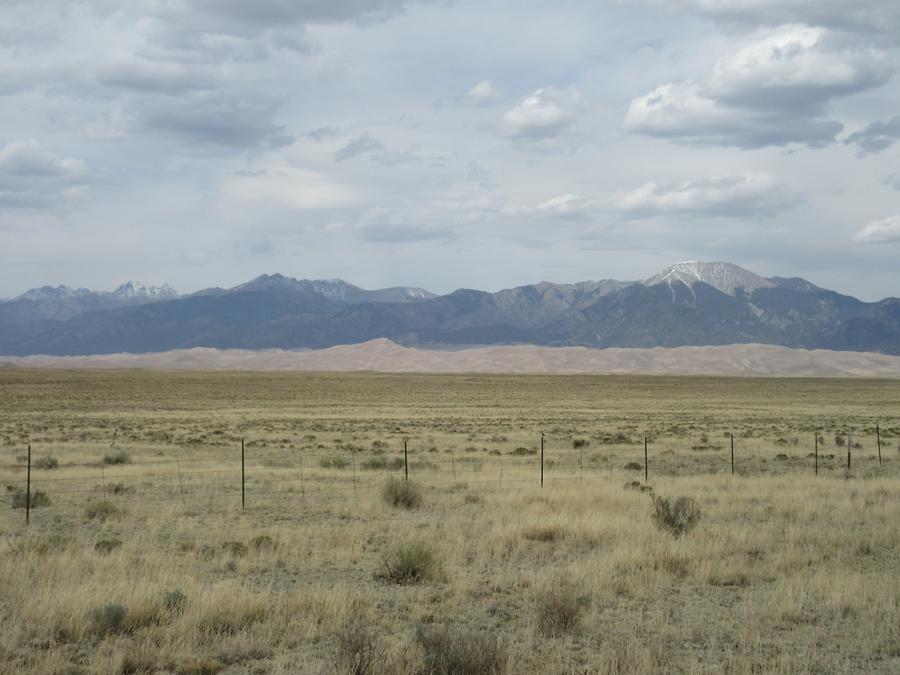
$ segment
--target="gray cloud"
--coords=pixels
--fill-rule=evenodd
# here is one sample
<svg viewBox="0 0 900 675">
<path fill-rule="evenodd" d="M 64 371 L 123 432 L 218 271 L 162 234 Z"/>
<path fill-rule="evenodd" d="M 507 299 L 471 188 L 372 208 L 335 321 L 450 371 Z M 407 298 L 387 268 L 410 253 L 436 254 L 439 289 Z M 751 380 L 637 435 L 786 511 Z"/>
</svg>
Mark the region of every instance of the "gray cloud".
<svg viewBox="0 0 900 675">
<path fill-rule="evenodd" d="M 334 158 L 336 162 L 341 162 L 384 149 L 384 144 L 379 140 L 373 137 L 369 133 L 365 133 L 350 140 L 342 147 L 334 153 Z"/>
<path fill-rule="evenodd" d="M 883 183 L 887 186 L 895 190 L 900 191 L 900 174 L 894 173 L 886 177 Z"/>
<path fill-rule="evenodd" d="M 219 148 L 264 150 L 282 147 L 293 144 L 294 138 L 284 127 L 275 123 L 274 118 L 278 108 L 277 104 L 256 100 L 249 100 L 218 93 L 211 93 L 164 104 L 147 102 L 134 110 L 136 128 L 142 131 L 162 135 L 189 146 L 202 149 Z"/>
<path fill-rule="evenodd" d="M 859 155 L 874 154 L 886 150 L 900 140 L 900 114 L 886 121 L 877 121 L 870 124 L 861 130 L 853 133 L 845 139 L 845 144 L 855 144 L 859 149 Z"/>
<path fill-rule="evenodd" d="M 132 61 L 103 68 L 98 75 L 98 82 L 103 86 L 127 90 L 131 92 L 172 95 L 181 95 L 189 92 L 215 89 L 218 83 L 218 75 L 211 68 L 136 59 Z"/>
<path fill-rule="evenodd" d="M 755 27 L 762 25 L 779 25 L 793 23 L 823 26 L 836 30 L 857 33 L 868 39 L 873 39 L 890 44 L 900 44 L 900 5 L 892 0 L 800 0 L 637 0 L 644 3 L 655 5 L 669 9 L 673 7 L 687 8 L 709 18 L 731 24 Z"/>
<path fill-rule="evenodd" d="M 36 141 L 14 141 L 0 148 L 0 208 L 26 208 L 41 209 L 61 206 L 82 196 L 90 181 L 90 174 L 85 163 L 78 159 L 59 156 L 45 150 Z"/>
<path fill-rule="evenodd" d="M 410 214 L 381 207 L 375 207 L 366 212 L 354 226 L 354 232 L 362 239 L 373 242 L 388 243 L 409 243 L 453 239 L 457 234 L 450 229 L 422 222 L 415 222 Z"/>
</svg>

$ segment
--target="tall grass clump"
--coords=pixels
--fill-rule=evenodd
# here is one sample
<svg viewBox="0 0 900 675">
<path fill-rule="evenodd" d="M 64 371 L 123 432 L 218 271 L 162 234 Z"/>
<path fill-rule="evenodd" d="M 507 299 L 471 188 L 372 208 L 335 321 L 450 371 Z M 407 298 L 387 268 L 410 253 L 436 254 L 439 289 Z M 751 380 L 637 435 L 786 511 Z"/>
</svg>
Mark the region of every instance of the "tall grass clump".
<svg viewBox="0 0 900 675">
<path fill-rule="evenodd" d="M 422 542 L 411 542 L 402 544 L 392 549 L 383 557 L 380 569 L 376 572 L 376 577 L 388 582 L 403 585 L 414 584 L 435 579 L 440 575 L 440 567 L 437 556 L 430 546 Z"/>
<path fill-rule="evenodd" d="M 574 630 L 578 625 L 589 604 L 589 597 L 585 595 L 580 595 L 575 585 L 571 580 L 563 578 L 547 585 L 537 593 L 535 600 L 536 621 L 539 632 L 550 637 L 559 635 Z"/>
<path fill-rule="evenodd" d="M 696 526 L 700 519 L 701 513 L 698 503 L 693 498 L 681 496 L 673 500 L 662 497 L 655 497 L 653 501 L 653 509 L 652 518 L 658 528 L 671 534 L 677 538 L 685 534 Z"/>
<path fill-rule="evenodd" d="M 441 626 L 430 627 L 418 626 L 417 631 L 417 640 L 425 652 L 423 672 L 436 675 L 498 675 L 506 671 L 507 654 L 503 643 L 488 632 L 469 630 L 455 627 Z"/>
<path fill-rule="evenodd" d="M 103 463 L 107 465 L 117 465 L 130 464 L 132 461 L 131 455 L 125 450 L 117 450 L 108 454 L 103 457 Z"/>
<path fill-rule="evenodd" d="M 384 501 L 393 507 L 409 509 L 417 508 L 422 503 L 422 496 L 420 488 L 414 483 L 407 480 L 392 478 L 386 483 L 382 493 Z"/>
<path fill-rule="evenodd" d="M 344 675 L 376 675 L 384 672 L 384 657 L 373 632 L 367 624 L 360 618 L 356 617 L 347 621 L 338 631 L 336 635 L 336 651 L 333 658 L 334 672 Z"/>
</svg>

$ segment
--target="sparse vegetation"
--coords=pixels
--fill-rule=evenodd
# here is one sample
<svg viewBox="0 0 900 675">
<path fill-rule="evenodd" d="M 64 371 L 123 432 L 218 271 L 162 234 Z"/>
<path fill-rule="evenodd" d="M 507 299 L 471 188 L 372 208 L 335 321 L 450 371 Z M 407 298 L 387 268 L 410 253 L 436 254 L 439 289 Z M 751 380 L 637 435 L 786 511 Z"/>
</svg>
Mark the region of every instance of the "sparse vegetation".
<svg viewBox="0 0 900 675">
<path fill-rule="evenodd" d="M 900 382 L 767 379 L 454 376 L 0 371 L 0 482 L 8 507 L 0 509 L 0 661 L 23 675 L 94 673 L 174 674 L 295 672 L 478 673 L 693 672 L 699 663 L 710 672 L 894 672 L 900 649 L 894 630 L 900 620 L 895 594 L 896 516 L 900 503 L 899 419 L 895 408 Z M 649 435 L 652 488 L 668 498 L 689 494 L 703 509 L 700 525 L 678 537 L 656 527 L 642 474 L 623 467 L 643 462 L 643 435 Z M 49 453 L 60 461 L 52 473 L 32 468 L 32 491 L 50 493 L 52 505 L 33 511 L 27 529 L 23 511 L 8 506 L 26 482 L 22 452 L 29 440 L 37 457 Z M 390 470 L 402 483 L 402 441 L 409 438 L 410 480 L 421 496 L 420 509 L 389 506 L 382 494 Z M 853 474 L 845 479 L 846 452 L 837 452 L 830 439 L 853 426 Z M 539 429 L 547 434 L 544 489 L 539 488 L 539 462 L 516 448 L 539 448 Z M 111 443 L 129 449 L 131 465 L 97 465 Z M 246 437 L 247 507 L 241 510 L 239 461 L 240 437 Z M 319 465 L 334 456 L 355 460 L 357 473 Z M 735 433 L 738 476 L 730 477 L 729 435 Z M 884 461 L 879 467 L 874 442 L 875 420 L 881 425 Z M 819 476 L 813 476 L 814 433 L 830 440 L 819 447 Z M 85 513 L 104 500 L 119 510 L 90 518 Z M 597 414 L 597 389 L 612 391 Z M 572 447 L 572 438 L 590 440 L 590 451 Z M 705 433 L 709 447 L 693 452 Z"/>
<path fill-rule="evenodd" d="M 44 491 L 36 490 L 31 493 L 30 504 L 31 509 L 48 506 L 52 503 L 49 497 Z M 27 492 L 16 488 L 12 493 L 12 509 L 25 509 L 28 504 L 28 499 Z"/>
<path fill-rule="evenodd" d="M 107 454 L 103 458 L 103 463 L 107 465 L 121 465 L 130 464 L 132 461 L 131 454 L 125 450 L 117 450 Z"/>
</svg>

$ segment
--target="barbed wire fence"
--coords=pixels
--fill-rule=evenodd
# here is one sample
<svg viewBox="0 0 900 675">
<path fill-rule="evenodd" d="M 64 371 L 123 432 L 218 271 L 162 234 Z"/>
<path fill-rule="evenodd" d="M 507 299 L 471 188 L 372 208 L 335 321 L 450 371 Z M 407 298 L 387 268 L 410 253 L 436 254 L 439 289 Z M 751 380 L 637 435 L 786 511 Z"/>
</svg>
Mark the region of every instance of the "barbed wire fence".
<svg viewBox="0 0 900 675">
<path fill-rule="evenodd" d="M 721 442 L 705 440 L 690 444 L 647 436 L 624 445 L 590 446 L 589 441 L 568 439 L 567 446 L 541 433 L 533 448 L 521 447 L 511 451 L 445 448 L 411 449 L 405 438 L 402 450 L 323 449 L 307 452 L 296 448 L 278 457 L 279 466 L 266 466 L 272 457 L 254 457 L 243 437 L 233 459 L 166 459 L 110 463 L 105 461 L 46 464 L 46 457 L 34 463 L 34 446 L 28 445 L 24 463 L 0 464 L 0 473 L 14 508 L 22 508 L 24 525 L 30 525 L 34 510 L 49 511 L 71 508 L 72 500 L 125 499 L 149 505 L 174 502 L 215 505 L 246 510 L 268 498 L 305 500 L 319 494 L 357 499 L 359 495 L 383 490 L 386 480 L 413 480 L 426 489 L 513 489 L 533 485 L 535 490 L 562 485 L 594 486 L 623 478 L 626 485 L 650 492 L 653 479 L 682 476 L 814 474 L 885 476 L 885 445 L 879 423 L 874 424 L 875 433 L 863 439 L 848 427 L 843 445 L 835 439 L 834 451 L 826 451 L 822 433 L 812 432 L 807 445 L 742 438 L 726 431 Z"/>
</svg>

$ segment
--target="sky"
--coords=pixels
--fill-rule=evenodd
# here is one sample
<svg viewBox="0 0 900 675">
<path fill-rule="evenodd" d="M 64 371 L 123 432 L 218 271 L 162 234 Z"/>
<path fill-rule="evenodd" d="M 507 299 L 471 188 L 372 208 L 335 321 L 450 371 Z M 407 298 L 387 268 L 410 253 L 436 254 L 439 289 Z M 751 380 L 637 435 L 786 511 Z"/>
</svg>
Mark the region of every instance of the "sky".
<svg viewBox="0 0 900 675">
<path fill-rule="evenodd" d="M 301 278 L 340 278 L 367 288 L 410 284 L 443 294 L 461 287 L 494 290 L 541 281 L 637 280 L 680 260 L 730 261 L 767 276 L 797 276 L 870 301 L 900 293 L 900 5 L 894 0 L 281 0 L 0 0 L 0 297 L 12 297 L 32 287 L 63 284 L 108 291 L 131 279 L 190 292 L 212 286 L 230 287 L 266 272 Z"/>
</svg>

